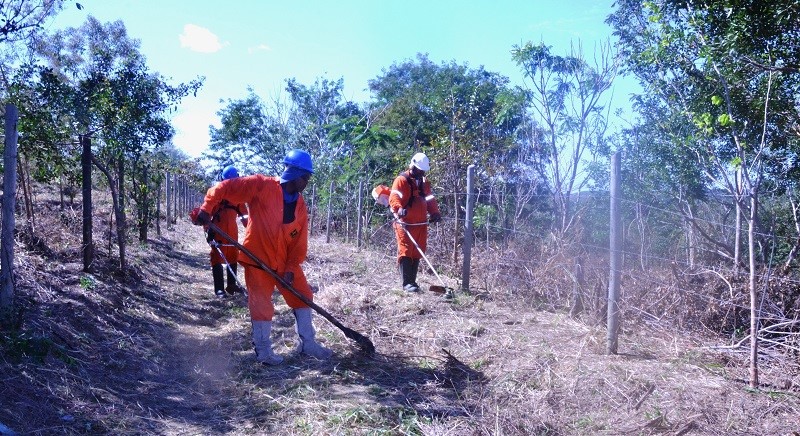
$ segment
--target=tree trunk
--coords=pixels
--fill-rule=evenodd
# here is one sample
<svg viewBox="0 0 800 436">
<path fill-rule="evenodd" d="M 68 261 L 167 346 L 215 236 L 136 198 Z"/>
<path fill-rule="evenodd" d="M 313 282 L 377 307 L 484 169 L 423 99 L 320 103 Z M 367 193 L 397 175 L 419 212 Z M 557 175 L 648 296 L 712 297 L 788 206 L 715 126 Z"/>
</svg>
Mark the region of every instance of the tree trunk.
<svg viewBox="0 0 800 436">
<path fill-rule="evenodd" d="M 142 172 L 142 178 L 141 183 L 145 185 L 146 187 L 141 195 L 141 199 L 137 204 L 138 213 L 139 241 L 143 243 L 147 241 L 148 237 L 148 232 L 150 220 L 150 199 L 151 195 L 150 184 L 148 178 L 148 172 L 146 167 L 143 167 Z"/>
<path fill-rule="evenodd" d="M 120 215 L 119 197 L 117 191 L 117 186 L 113 177 L 108 169 L 101 163 L 96 159 L 92 157 L 92 162 L 106 177 L 108 181 L 109 186 L 111 193 L 114 213 L 117 219 L 118 223 L 118 241 L 119 239 L 119 233 L 121 232 L 119 223 Z M 123 261 L 120 261 L 121 266 Z"/>
<path fill-rule="evenodd" d="M 115 211 L 117 215 L 117 224 L 118 228 L 117 233 L 117 240 L 119 252 L 119 267 L 121 271 L 125 271 L 127 266 L 126 257 L 126 244 L 127 226 L 125 208 L 124 181 L 125 167 L 125 160 L 124 155 L 120 155 L 118 162 L 118 207 L 115 207 Z"/>
<path fill-rule="evenodd" d="M 742 170 L 740 167 L 736 173 L 736 194 L 734 198 L 736 202 L 735 230 L 734 247 L 734 277 L 738 278 L 740 270 L 740 253 L 742 222 L 743 217 L 741 205 L 742 197 Z"/>
<path fill-rule="evenodd" d="M 59 178 L 59 209 L 62 213 L 63 212 L 65 208 L 65 204 L 64 193 L 65 189 L 64 182 L 64 177 L 62 172 Z"/>
<path fill-rule="evenodd" d="M 0 309 L 5 314 L 13 308 L 15 294 L 13 270 L 14 260 L 14 242 L 15 218 L 17 171 L 17 125 L 18 117 L 17 108 L 13 105 L 8 104 L 5 108 L 5 123 L 4 132 L 5 136 L 3 186 L 2 217 L 2 228 L 0 232 Z"/>
<path fill-rule="evenodd" d="M 35 229 L 33 199 L 32 188 L 30 184 L 30 178 L 26 176 L 29 172 L 28 169 L 27 160 L 24 154 L 20 154 L 17 168 L 19 172 L 18 177 L 23 193 L 23 203 L 27 222 L 32 231 Z"/>
<path fill-rule="evenodd" d="M 161 196 L 162 184 L 160 181 L 157 188 L 156 207 L 156 213 L 155 217 L 157 236 L 161 236 L 160 218 L 161 214 Z"/>
<path fill-rule="evenodd" d="M 171 228 L 171 215 L 172 207 L 171 209 L 172 195 L 172 189 L 171 174 L 167 171 L 165 178 L 165 214 L 167 229 Z"/>
<path fill-rule="evenodd" d="M 458 242 L 459 238 L 458 213 L 459 208 L 458 201 L 458 196 L 457 192 L 453 192 L 453 208 L 455 220 L 454 219 L 453 238 L 453 270 L 458 272 L 459 268 L 459 246 Z M 457 186 L 455 183 L 451 186 Z"/>
<path fill-rule="evenodd" d="M 94 255 L 93 234 L 93 221 L 92 212 L 93 208 L 92 199 L 92 188 L 91 165 L 94 160 L 91 149 L 91 141 L 89 137 L 85 135 L 80 135 L 80 141 L 82 148 L 82 186 L 83 208 L 83 215 L 82 219 L 83 225 L 83 271 L 88 273 L 92 272 L 92 267 Z"/>
<path fill-rule="evenodd" d="M 642 204 L 636 204 L 636 217 L 640 240 L 640 264 L 642 271 L 646 271 L 647 267 L 647 261 L 648 257 L 647 253 L 648 237 L 647 225 L 644 216 Z"/>
<path fill-rule="evenodd" d="M 748 235 L 749 265 L 750 267 L 749 281 L 750 293 L 750 307 L 751 311 L 750 318 L 750 330 L 751 336 L 750 345 L 750 388 L 756 388 L 759 386 L 758 361 L 758 313 L 757 309 L 758 299 L 758 295 L 756 285 L 756 264 L 755 241 L 755 230 L 757 210 L 757 200 L 754 193 L 751 193 L 751 205 Z"/>
</svg>

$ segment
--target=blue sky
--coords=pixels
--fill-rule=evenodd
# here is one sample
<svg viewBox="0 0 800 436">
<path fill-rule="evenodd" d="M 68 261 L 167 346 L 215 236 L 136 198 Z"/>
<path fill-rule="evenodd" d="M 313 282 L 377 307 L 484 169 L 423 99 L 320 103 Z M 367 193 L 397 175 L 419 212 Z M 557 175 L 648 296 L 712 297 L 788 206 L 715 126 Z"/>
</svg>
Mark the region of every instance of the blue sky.
<svg viewBox="0 0 800 436">
<path fill-rule="evenodd" d="M 582 41 L 585 53 L 592 53 L 596 43 L 611 37 L 611 30 L 604 22 L 614 0 L 460 0 L 341 0 L 337 1 L 305 0 L 283 1 L 263 0 L 195 1 L 173 0 L 77 0 L 84 8 L 78 11 L 73 1 L 68 1 L 64 10 L 47 26 L 50 30 L 78 26 L 91 14 L 103 23 L 122 19 L 130 37 L 139 39 L 150 68 L 177 83 L 205 76 L 205 84 L 196 97 L 187 97 L 172 118 L 177 134 L 173 142 L 191 156 L 198 157 L 208 145 L 208 126 L 220 123 L 216 114 L 224 105 L 219 101 L 245 97 L 249 85 L 262 99 L 286 98 L 285 79 L 295 77 L 300 83 L 311 84 L 317 78 L 344 79 L 345 98 L 357 102 L 368 101 L 367 83 L 392 64 L 415 58 L 417 53 L 427 53 L 434 63 L 456 61 L 505 75 L 515 84 L 522 84 L 522 75 L 509 56 L 513 46 L 530 41 L 551 44 L 554 54 L 566 55 L 572 42 Z M 620 85 L 614 94 L 615 106 L 626 106 L 629 85 Z"/>
</svg>

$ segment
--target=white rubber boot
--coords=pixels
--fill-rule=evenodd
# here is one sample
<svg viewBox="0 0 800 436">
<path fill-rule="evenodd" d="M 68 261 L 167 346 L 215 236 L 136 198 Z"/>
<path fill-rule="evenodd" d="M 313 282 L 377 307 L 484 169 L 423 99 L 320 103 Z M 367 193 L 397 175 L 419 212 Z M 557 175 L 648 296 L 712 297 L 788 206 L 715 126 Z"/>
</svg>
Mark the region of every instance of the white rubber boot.
<svg viewBox="0 0 800 436">
<path fill-rule="evenodd" d="M 271 365 L 280 365 L 284 360 L 282 356 L 278 355 L 273 352 L 270 338 L 272 323 L 271 321 L 252 321 L 253 335 L 253 343 L 256 355 L 256 360 L 262 364 Z"/>
<path fill-rule="evenodd" d="M 300 339 L 299 349 L 302 353 L 321 360 L 328 360 L 333 354 L 332 350 L 326 348 L 315 341 L 315 331 L 312 322 L 312 314 L 310 308 L 294 309 L 296 321 L 296 330 Z"/>
</svg>

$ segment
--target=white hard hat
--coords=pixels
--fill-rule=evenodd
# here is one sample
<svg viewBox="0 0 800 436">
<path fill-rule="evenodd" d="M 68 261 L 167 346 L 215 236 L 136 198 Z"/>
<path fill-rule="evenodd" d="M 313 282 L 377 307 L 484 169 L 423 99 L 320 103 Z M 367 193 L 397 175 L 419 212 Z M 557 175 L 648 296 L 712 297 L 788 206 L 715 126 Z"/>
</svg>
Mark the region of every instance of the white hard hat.
<svg viewBox="0 0 800 436">
<path fill-rule="evenodd" d="M 429 160 L 427 156 L 423 153 L 417 153 L 411 158 L 410 166 L 413 166 L 423 171 L 429 171 L 430 167 Z"/>
</svg>

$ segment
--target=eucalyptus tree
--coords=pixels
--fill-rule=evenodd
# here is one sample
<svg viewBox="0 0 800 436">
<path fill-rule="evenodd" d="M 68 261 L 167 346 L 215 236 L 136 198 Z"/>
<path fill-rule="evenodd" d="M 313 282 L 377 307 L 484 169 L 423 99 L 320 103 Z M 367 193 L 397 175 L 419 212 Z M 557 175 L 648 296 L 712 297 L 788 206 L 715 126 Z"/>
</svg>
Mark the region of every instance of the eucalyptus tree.
<svg viewBox="0 0 800 436">
<path fill-rule="evenodd" d="M 18 67 L 27 63 L 26 56 L 34 38 L 48 20 L 59 13 L 63 8 L 65 0 L 2 0 L 0 4 L 0 95 L 5 98 L 14 72 Z M 81 3 L 76 3 L 76 7 L 82 9 Z"/>
<path fill-rule="evenodd" d="M 117 240 L 120 258 L 120 268 L 126 268 L 125 247 L 127 230 L 125 206 L 126 182 L 126 159 L 138 160 L 141 155 L 171 138 L 173 131 L 166 121 L 167 112 L 185 96 L 199 88 L 203 79 L 175 86 L 169 85 L 159 74 L 149 71 L 144 57 L 139 51 L 139 41 L 129 37 L 122 21 L 104 24 L 90 16 L 82 26 L 58 31 L 41 39 L 38 50 L 47 63 L 47 74 L 54 80 L 66 85 L 65 110 L 71 120 L 72 134 L 83 142 L 93 138 L 91 161 L 107 178 L 117 220 Z M 148 203 L 144 202 L 140 207 L 149 208 Z"/>
<path fill-rule="evenodd" d="M 586 166 L 607 152 L 608 107 L 610 100 L 609 90 L 617 73 L 618 67 L 617 58 L 609 44 L 600 44 L 594 58 L 594 65 L 588 61 L 580 44 L 573 47 L 567 56 L 553 55 L 550 47 L 542 43 L 536 44 L 529 42 L 513 47 L 512 58 L 522 70 L 527 80 L 525 85 L 530 99 L 530 116 L 533 122 L 540 130 L 541 150 L 543 154 L 542 176 L 550 185 L 556 217 L 553 231 L 562 236 L 573 226 L 576 216 L 572 203 L 572 196 L 586 187 L 590 180 L 586 172 Z"/>
<path fill-rule="evenodd" d="M 226 164 L 240 165 L 240 171 L 248 173 L 258 172 L 278 175 L 283 169 L 282 158 L 292 147 L 308 150 L 315 162 L 315 184 L 336 181 L 337 185 L 345 183 L 353 173 L 344 160 L 351 156 L 352 146 L 351 137 L 347 135 L 349 120 L 361 117 L 360 108 L 342 98 L 343 80 L 316 79 L 313 84 L 305 85 L 292 78 L 286 80 L 286 100 L 276 97 L 267 103 L 250 89 L 247 98 L 236 100 L 229 100 L 219 112 L 221 127 L 210 126 L 210 152 L 205 155 L 217 163 L 214 173 L 219 173 Z M 328 194 L 323 194 L 323 199 L 329 201 Z"/>
<path fill-rule="evenodd" d="M 57 146 L 66 142 L 63 136 L 63 131 L 54 120 L 57 116 L 49 111 L 36 88 L 37 69 L 31 66 L 31 48 L 34 37 L 46 22 L 61 11 L 65 2 L 61 0 L 7 0 L 0 2 L 0 96 L 6 101 L 14 103 L 20 112 L 19 128 L 23 135 L 19 144 L 20 159 L 19 164 L 19 173 L 26 215 L 29 224 L 35 228 L 35 209 L 32 204 L 33 195 L 31 181 L 51 181 L 55 175 L 64 173 L 59 169 L 70 163 L 70 154 L 58 152 Z M 82 8 L 77 2 L 75 7 Z"/>
<path fill-rule="evenodd" d="M 288 113 L 288 124 L 290 131 L 290 141 L 300 148 L 307 149 L 319 164 L 317 171 L 326 179 L 335 178 L 347 169 L 335 164 L 347 156 L 352 145 L 350 138 L 338 136 L 335 142 L 331 136 L 332 131 L 354 117 L 361 118 L 364 114 L 356 104 L 345 100 L 343 93 L 344 79 L 331 80 L 324 78 L 316 78 L 313 84 L 305 85 L 292 78 L 286 81 L 286 89 L 291 103 Z"/>
<path fill-rule="evenodd" d="M 237 164 L 241 173 L 254 173 L 277 174 L 283 169 L 282 158 L 293 143 L 291 129 L 288 123 L 287 104 L 276 98 L 269 106 L 250 88 L 248 95 L 245 99 L 229 99 L 224 107 L 216 113 L 220 118 L 220 127 L 209 126 L 210 137 L 209 152 L 203 156 L 217 163 L 215 173 L 219 173 L 228 164 Z"/>
<path fill-rule="evenodd" d="M 766 180 L 772 179 L 778 184 L 796 169 L 797 151 L 798 39 L 800 32 L 800 9 L 797 2 L 764 2 L 753 0 L 665 0 L 653 1 L 621 0 L 609 20 L 620 40 L 620 47 L 629 68 L 641 81 L 646 92 L 658 97 L 659 103 L 670 113 L 683 118 L 684 129 L 673 133 L 675 148 L 686 147 L 691 151 L 709 186 L 724 189 L 734 198 L 738 209 L 747 218 L 751 313 L 751 386 L 758 386 L 757 354 L 759 324 L 756 242 L 760 196 Z M 738 265 L 738 243 L 734 263 Z"/>
<path fill-rule="evenodd" d="M 340 118 L 350 116 L 355 109 L 351 103 L 345 102 L 342 94 L 343 80 L 331 81 L 320 77 L 312 85 L 305 85 L 291 78 L 286 80 L 287 101 L 277 97 L 267 103 L 252 90 L 248 88 L 248 95 L 245 99 L 228 100 L 225 107 L 218 111 L 221 121 L 221 127 L 210 126 L 210 140 L 208 157 L 218 162 L 221 169 L 226 163 L 237 163 L 254 171 L 273 173 L 279 173 L 282 169 L 282 158 L 291 148 L 300 148 L 310 152 L 316 164 L 315 171 L 325 174 L 331 171 L 331 165 L 341 151 L 341 144 L 330 144 L 329 132 Z"/>
<path fill-rule="evenodd" d="M 78 172 L 79 162 L 74 141 L 64 115 L 63 109 L 68 89 L 56 80 L 45 70 L 33 65 L 24 65 L 17 69 L 8 86 L 8 100 L 12 102 L 19 108 L 20 118 L 18 126 L 20 132 L 18 170 L 20 184 L 26 217 L 31 229 L 35 229 L 36 215 L 36 208 L 33 203 L 34 195 L 33 182 L 52 184 L 59 184 L 64 191 L 72 192 L 71 188 L 79 184 Z"/>
<path fill-rule="evenodd" d="M 702 170 L 694 163 L 695 157 L 688 148 L 675 148 L 675 140 L 689 127 L 682 123 L 683 119 L 664 109 L 651 94 L 633 97 L 633 107 L 639 114 L 639 119 L 612 139 L 626 155 L 622 163 L 623 195 L 630 207 L 622 209 L 632 211 L 632 230 L 628 233 L 634 238 L 638 238 L 641 268 L 646 269 L 651 257 L 684 260 L 693 268 L 698 257 L 699 238 L 708 233 L 699 227 L 708 221 L 683 218 L 696 216 L 701 204 L 708 199 L 710 193 L 703 181 Z M 711 251 L 732 255 L 733 243 L 715 238 Z M 607 220 L 603 225 L 608 228 Z"/>
<path fill-rule="evenodd" d="M 40 29 L 46 19 L 58 13 L 63 8 L 64 0 L 4 0 L 0 2 L 0 44 L 26 39 L 33 33 Z M 76 3 L 77 8 L 82 9 L 81 3 Z"/>
</svg>

